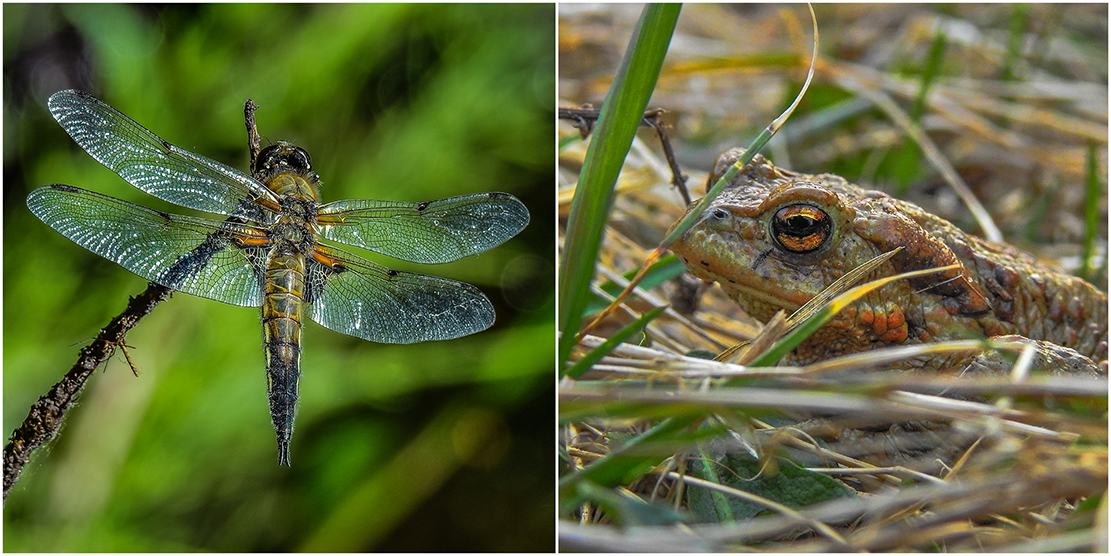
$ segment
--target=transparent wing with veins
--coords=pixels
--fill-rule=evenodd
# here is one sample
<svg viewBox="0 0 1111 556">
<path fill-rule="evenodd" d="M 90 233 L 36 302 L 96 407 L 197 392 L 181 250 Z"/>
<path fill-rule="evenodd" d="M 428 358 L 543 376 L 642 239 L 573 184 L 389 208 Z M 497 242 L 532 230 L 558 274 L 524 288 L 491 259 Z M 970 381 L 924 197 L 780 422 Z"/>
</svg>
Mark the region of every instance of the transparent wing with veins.
<svg viewBox="0 0 1111 556">
<path fill-rule="evenodd" d="M 253 200 L 266 199 L 274 206 L 278 200 L 270 190 L 247 174 L 221 163 L 174 146 L 104 102 L 83 91 L 66 90 L 53 94 L 48 101 L 49 109 L 56 120 L 88 154 L 137 188 L 154 196 L 180 206 L 262 222 L 268 219 L 263 207 Z"/>
<path fill-rule="evenodd" d="M 267 249 L 265 231 L 253 226 L 170 214 L 71 186 L 56 184 L 38 188 L 27 197 L 27 205 L 38 218 L 72 241 L 146 279 L 185 293 L 239 306 L 260 306 L 262 301 L 261 278 L 264 274 Z"/>
<path fill-rule="evenodd" d="M 318 206 L 318 228 L 322 236 L 331 240 L 363 248 L 403 260 L 426 264 L 445 263 L 488 250 L 501 244 L 520 232 L 529 222 L 529 211 L 516 197 L 505 193 L 493 192 L 461 196 L 421 203 L 368 200 L 342 200 Z"/>
<path fill-rule="evenodd" d="M 392 270 L 347 252 L 317 244 L 315 255 L 307 259 L 305 300 L 309 305 L 308 313 L 311 319 L 333 331 L 376 342 L 406 344 L 434 340 L 452 339 L 484 330 L 493 324 L 495 317 L 494 308 L 484 294 L 472 285 L 442 278 Z"/>
</svg>

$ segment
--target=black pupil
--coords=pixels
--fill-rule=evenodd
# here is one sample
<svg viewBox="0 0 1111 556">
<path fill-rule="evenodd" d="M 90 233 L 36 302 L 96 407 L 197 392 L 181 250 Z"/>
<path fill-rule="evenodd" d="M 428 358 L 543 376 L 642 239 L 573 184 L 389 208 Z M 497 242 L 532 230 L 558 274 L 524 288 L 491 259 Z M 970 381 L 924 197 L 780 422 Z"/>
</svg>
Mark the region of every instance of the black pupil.
<svg viewBox="0 0 1111 556">
<path fill-rule="evenodd" d="M 784 223 L 784 227 L 780 232 L 797 237 L 805 237 L 821 231 L 822 226 L 820 221 L 812 217 L 800 215 L 796 215 L 788 218 Z"/>
<path fill-rule="evenodd" d="M 792 253 L 803 254 L 813 252 L 819 249 L 828 242 L 832 233 L 832 222 L 828 214 L 819 208 L 807 205 L 797 204 L 779 209 L 773 217 L 771 222 L 774 241 L 785 250 Z"/>
</svg>

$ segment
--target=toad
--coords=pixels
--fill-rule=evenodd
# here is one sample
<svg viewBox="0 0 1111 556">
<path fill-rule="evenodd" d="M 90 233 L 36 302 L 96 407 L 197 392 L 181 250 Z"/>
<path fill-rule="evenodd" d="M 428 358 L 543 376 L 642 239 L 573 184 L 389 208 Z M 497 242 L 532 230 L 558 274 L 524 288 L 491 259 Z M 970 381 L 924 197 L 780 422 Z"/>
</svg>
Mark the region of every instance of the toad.
<svg viewBox="0 0 1111 556">
<path fill-rule="evenodd" d="M 886 346 L 1011 335 L 1034 341 L 1053 372 L 1105 375 L 1107 355 L 1107 295 L 1083 280 L 1050 268 L 1008 245 L 984 241 L 910 203 L 852 185 L 838 175 L 806 175 L 779 168 L 758 154 L 671 249 L 695 276 L 718 283 L 751 316 L 765 321 L 781 309 L 793 312 L 834 281 L 860 264 L 900 246 L 905 248 L 871 274 L 870 279 L 902 272 L 958 264 L 958 269 L 914 279 L 900 280 L 873 291 L 843 310 L 787 356 L 783 363 L 799 365 Z M 903 363 L 907 369 L 922 371 L 957 370 L 969 360 L 921 358 Z M 735 148 L 719 156 L 708 182 L 712 185 L 745 152 Z"/>
</svg>

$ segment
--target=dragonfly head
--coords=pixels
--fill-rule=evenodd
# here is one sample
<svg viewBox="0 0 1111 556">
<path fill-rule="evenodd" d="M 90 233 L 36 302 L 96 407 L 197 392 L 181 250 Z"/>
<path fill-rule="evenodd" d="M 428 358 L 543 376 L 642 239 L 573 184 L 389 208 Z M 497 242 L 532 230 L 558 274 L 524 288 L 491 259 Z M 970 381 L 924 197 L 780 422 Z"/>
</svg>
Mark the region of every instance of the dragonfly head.
<svg viewBox="0 0 1111 556">
<path fill-rule="evenodd" d="M 307 151 L 288 142 L 279 141 L 272 145 L 267 147 L 260 152 L 255 161 L 253 171 L 256 178 L 264 181 L 266 177 L 281 173 L 307 174 L 311 172 L 311 160 Z"/>
</svg>

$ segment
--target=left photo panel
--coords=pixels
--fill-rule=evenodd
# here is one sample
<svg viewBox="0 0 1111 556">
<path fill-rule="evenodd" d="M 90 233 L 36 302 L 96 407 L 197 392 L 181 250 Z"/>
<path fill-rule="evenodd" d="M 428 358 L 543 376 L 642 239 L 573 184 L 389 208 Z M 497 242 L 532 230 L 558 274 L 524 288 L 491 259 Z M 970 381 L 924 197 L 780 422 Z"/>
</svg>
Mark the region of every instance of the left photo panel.
<svg viewBox="0 0 1111 556">
<path fill-rule="evenodd" d="M 5 79 L 3 273 L 4 550 L 10 552 L 276 552 L 280 551 L 549 552 L 555 550 L 554 209 L 555 5 L 196 5 L 166 6 L 6 4 L 2 9 Z"/>
</svg>

